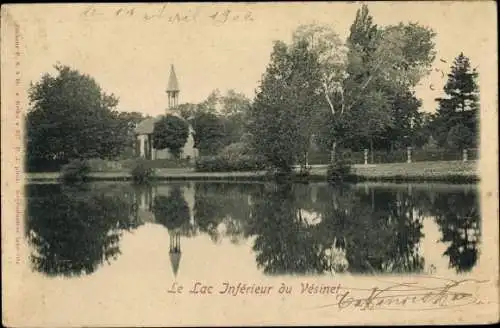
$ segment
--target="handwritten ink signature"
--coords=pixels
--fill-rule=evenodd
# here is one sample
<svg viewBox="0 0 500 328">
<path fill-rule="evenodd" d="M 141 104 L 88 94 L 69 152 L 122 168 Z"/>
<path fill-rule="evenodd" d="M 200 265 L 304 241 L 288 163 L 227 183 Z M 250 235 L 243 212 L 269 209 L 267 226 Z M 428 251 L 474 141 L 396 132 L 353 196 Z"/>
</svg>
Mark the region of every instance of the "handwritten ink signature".
<svg viewBox="0 0 500 328">
<path fill-rule="evenodd" d="M 424 284 L 420 282 L 406 283 L 395 283 L 383 288 L 377 286 L 369 289 L 356 288 L 338 287 L 334 296 L 337 302 L 316 307 L 316 309 L 334 307 L 342 310 L 346 309 L 371 310 L 432 310 L 464 306 L 474 304 L 483 304 L 480 300 L 471 293 L 459 289 L 463 287 L 467 284 L 479 284 L 487 282 L 472 279 L 456 280 L 451 280 L 432 277 L 443 282 L 433 287 L 428 287 Z"/>
</svg>

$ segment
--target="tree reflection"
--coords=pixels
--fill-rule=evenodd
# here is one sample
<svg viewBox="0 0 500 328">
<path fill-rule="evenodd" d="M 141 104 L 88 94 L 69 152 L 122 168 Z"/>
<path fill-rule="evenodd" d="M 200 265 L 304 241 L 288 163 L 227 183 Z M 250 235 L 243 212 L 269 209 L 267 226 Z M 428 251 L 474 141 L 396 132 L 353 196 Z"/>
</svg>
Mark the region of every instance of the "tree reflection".
<svg viewBox="0 0 500 328">
<path fill-rule="evenodd" d="M 29 187 L 27 191 L 28 195 L 26 225 L 26 233 L 28 241 L 35 249 L 30 258 L 33 268 L 38 271 L 52 276 L 59 275 L 69 276 L 93 273 L 99 265 L 106 261 L 117 258 L 120 252 L 118 243 L 123 229 L 132 229 L 138 225 L 133 203 L 118 193 L 112 193 L 100 190 L 75 188 L 63 188 L 56 186 L 52 192 L 41 194 L 31 192 Z"/>
<path fill-rule="evenodd" d="M 418 245 L 422 236 L 422 218 L 414 208 L 411 197 L 403 193 L 371 192 L 365 195 L 347 186 L 338 186 L 334 188 L 327 186 L 320 187 L 315 197 L 307 196 L 301 185 L 299 194 L 293 185 L 278 185 L 274 188 L 268 188 L 255 203 L 252 208 L 252 234 L 256 235 L 254 249 L 257 253 L 257 261 L 266 273 L 321 273 L 327 271 L 341 272 L 346 270 L 354 273 L 417 272 L 423 270 L 423 260 L 418 251 Z M 314 213 L 315 221 L 306 220 L 303 213 Z"/>
<path fill-rule="evenodd" d="M 453 191 L 446 193 L 436 195 L 433 207 L 437 222 L 443 235 L 441 241 L 450 244 L 444 254 L 450 257 L 450 265 L 458 272 L 463 272 L 470 271 L 474 266 L 478 259 L 478 247 L 480 236 L 480 214 L 477 196 L 477 193 L 473 191 Z"/>
<path fill-rule="evenodd" d="M 145 189 L 135 189 L 131 185 L 101 184 L 95 185 L 87 184 L 77 188 L 57 185 L 36 185 L 28 188 L 27 236 L 36 251 L 30 256 L 34 269 L 50 275 L 75 275 L 93 273 L 99 265 L 119 255 L 119 241 L 122 230 L 133 229 L 145 222 L 155 222 L 165 226 L 174 237 L 172 249 L 180 248 L 180 236 L 193 236 L 199 232 L 208 234 L 215 243 L 225 237 L 235 243 L 251 236 L 257 264 L 267 274 L 303 274 L 331 272 L 374 273 L 419 272 L 423 270 L 424 260 L 419 249 L 423 235 L 423 216 L 434 216 L 442 234 L 440 241 L 448 245 L 445 254 L 450 260 L 450 266 L 461 272 L 470 270 L 478 260 L 480 236 L 478 198 L 475 190 L 466 191 L 459 187 L 452 191 L 446 186 L 440 188 L 410 188 L 406 185 L 384 187 L 332 186 L 325 184 L 302 185 L 294 184 L 274 184 L 195 183 L 193 191 L 177 184 L 150 185 Z"/>
<path fill-rule="evenodd" d="M 294 273 L 292 274 L 320 273 L 324 271 L 327 264 L 321 253 L 321 248 L 306 225 L 296 201 L 292 184 L 278 184 L 272 189 L 267 188 L 252 206 L 252 227 L 251 231 L 256 237 L 253 249 L 257 254 L 256 259 L 259 267 L 263 267 L 265 273 L 272 274 Z"/>
<path fill-rule="evenodd" d="M 227 236 L 235 243 L 246 236 L 248 221 L 250 213 L 251 192 L 260 189 L 260 185 L 242 184 L 206 183 L 199 183 L 195 185 L 195 204 L 194 209 L 196 222 L 200 231 L 207 233 L 214 242 L 218 242 L 223 237 Z"/>
<path fill-rule="evenodd" d="M 404 190 L 392 191 L 381 189 L 376 190 L 371 188 L 368 193 L 357 192 L 358 199 L 352 200 L 365 210 L 359 214 L 363 219 L 352 218 L 356 225 L 361 224 L 355 228 L 359 232 L 352 237 L 357 240 L 352 244 L 363 245 L 364 250 L 361 257 L 354 256 L 358 259 L 363 257 L 365 265 L 355 261 L 359 266 L 353 266 L 351 270 L 368 270 L 378 272 L 419 272 L 423 270 L 424 261 L 418 250 L 418 246 L 422 237 L 423 217 L 415 208 L 413 197 Z M 358 238 L 364 235 L 363 241 Z"/>
<path fill-rule="evenodd" d="M 166 227 L 169 231 L 178 230 L 182 230 L 185 232 L 190 230 L 190 212 L 189 207 L 185 199 L 179 186 L 175 185 L 168 196 L 162 195 L 155 195 L 154 200 L 153 211 L 155 216 L 156 222 Z"/>
</svg>

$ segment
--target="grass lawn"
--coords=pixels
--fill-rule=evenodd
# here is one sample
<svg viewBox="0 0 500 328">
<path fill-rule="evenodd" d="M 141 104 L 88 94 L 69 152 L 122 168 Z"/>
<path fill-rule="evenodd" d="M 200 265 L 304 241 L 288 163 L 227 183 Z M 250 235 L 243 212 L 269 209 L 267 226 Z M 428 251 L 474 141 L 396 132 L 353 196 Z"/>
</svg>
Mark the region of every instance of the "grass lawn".
<svg viewBox="0 0 500 328">
<path fill-rule="evenodd" d="M 470 180 L 475 180 L 478 178 L 477 167 L 477 161 L 461 162 L 463 161 L 433 161 L 431 162 L 397 163 L 366 165 L 359 164 L 353 166 L 353 174 L 357 177 L 362 179 L 375 180 L 379 179 L 383 180 L 387 179 L 402 180 L 406 179 L 413 180 L 419 179 L 424 180 L 445 180 L 459 178 L 466 178 Z M 321 167 L 313 167 L 311 171 L 312 175 L 324 176 L 327 169 L 325 165 Z"/>
</svg>

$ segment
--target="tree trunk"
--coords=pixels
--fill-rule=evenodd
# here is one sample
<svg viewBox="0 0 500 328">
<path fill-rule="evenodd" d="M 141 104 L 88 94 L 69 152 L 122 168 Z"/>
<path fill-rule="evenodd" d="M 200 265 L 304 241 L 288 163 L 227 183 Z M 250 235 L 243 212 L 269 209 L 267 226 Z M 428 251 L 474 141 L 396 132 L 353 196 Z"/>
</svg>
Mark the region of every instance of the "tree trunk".
<svg viewBox="0 0 500 328">
<path fill-rule="evenodd" d="M 374 164 L 374 160 L 373 147 L 373 140 L 371 136 L 370 139 L 370 148 L 371 160 L 371 164 Z"/>
<path fill-rule="evenodd" d="M 372 212 L 376 211 L 375 210 L 375 201 L 374 194 L 374 190 L 372 187 L 371 192 L 371 200 Z"/>
<path fill-rule="evenodd" d="M 336 157 L 336 153 L 337 143 L 335 140 L 332 144 L 332 146 L 330 156 L 330 163 L 333 164 L 335 163 Z"/>
</svg>

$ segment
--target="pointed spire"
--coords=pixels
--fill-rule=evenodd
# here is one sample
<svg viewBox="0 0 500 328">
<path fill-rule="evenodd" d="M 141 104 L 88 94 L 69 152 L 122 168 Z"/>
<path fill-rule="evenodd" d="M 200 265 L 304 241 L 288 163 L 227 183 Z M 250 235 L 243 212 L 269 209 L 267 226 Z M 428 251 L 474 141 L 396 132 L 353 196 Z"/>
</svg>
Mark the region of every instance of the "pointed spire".
<svg viewBox="0 0 500 328">
<path fill-rule="evenodd" d="M 175 277 L 177 277 L 177 275 L 179 267 L 181 255 L 181 252 L 175 252 L 171 251 L 169 254 L 170 260 L 172 267 L 173 272 Z"/>
<path fill-rule="evenodd" d="M 171 66 L 171 67 L 169 79 L 168 83 L 167 92 L 178 92 L 179 90 L 178 80 L 177 79 L 173 63 Z"/>
</svg>

